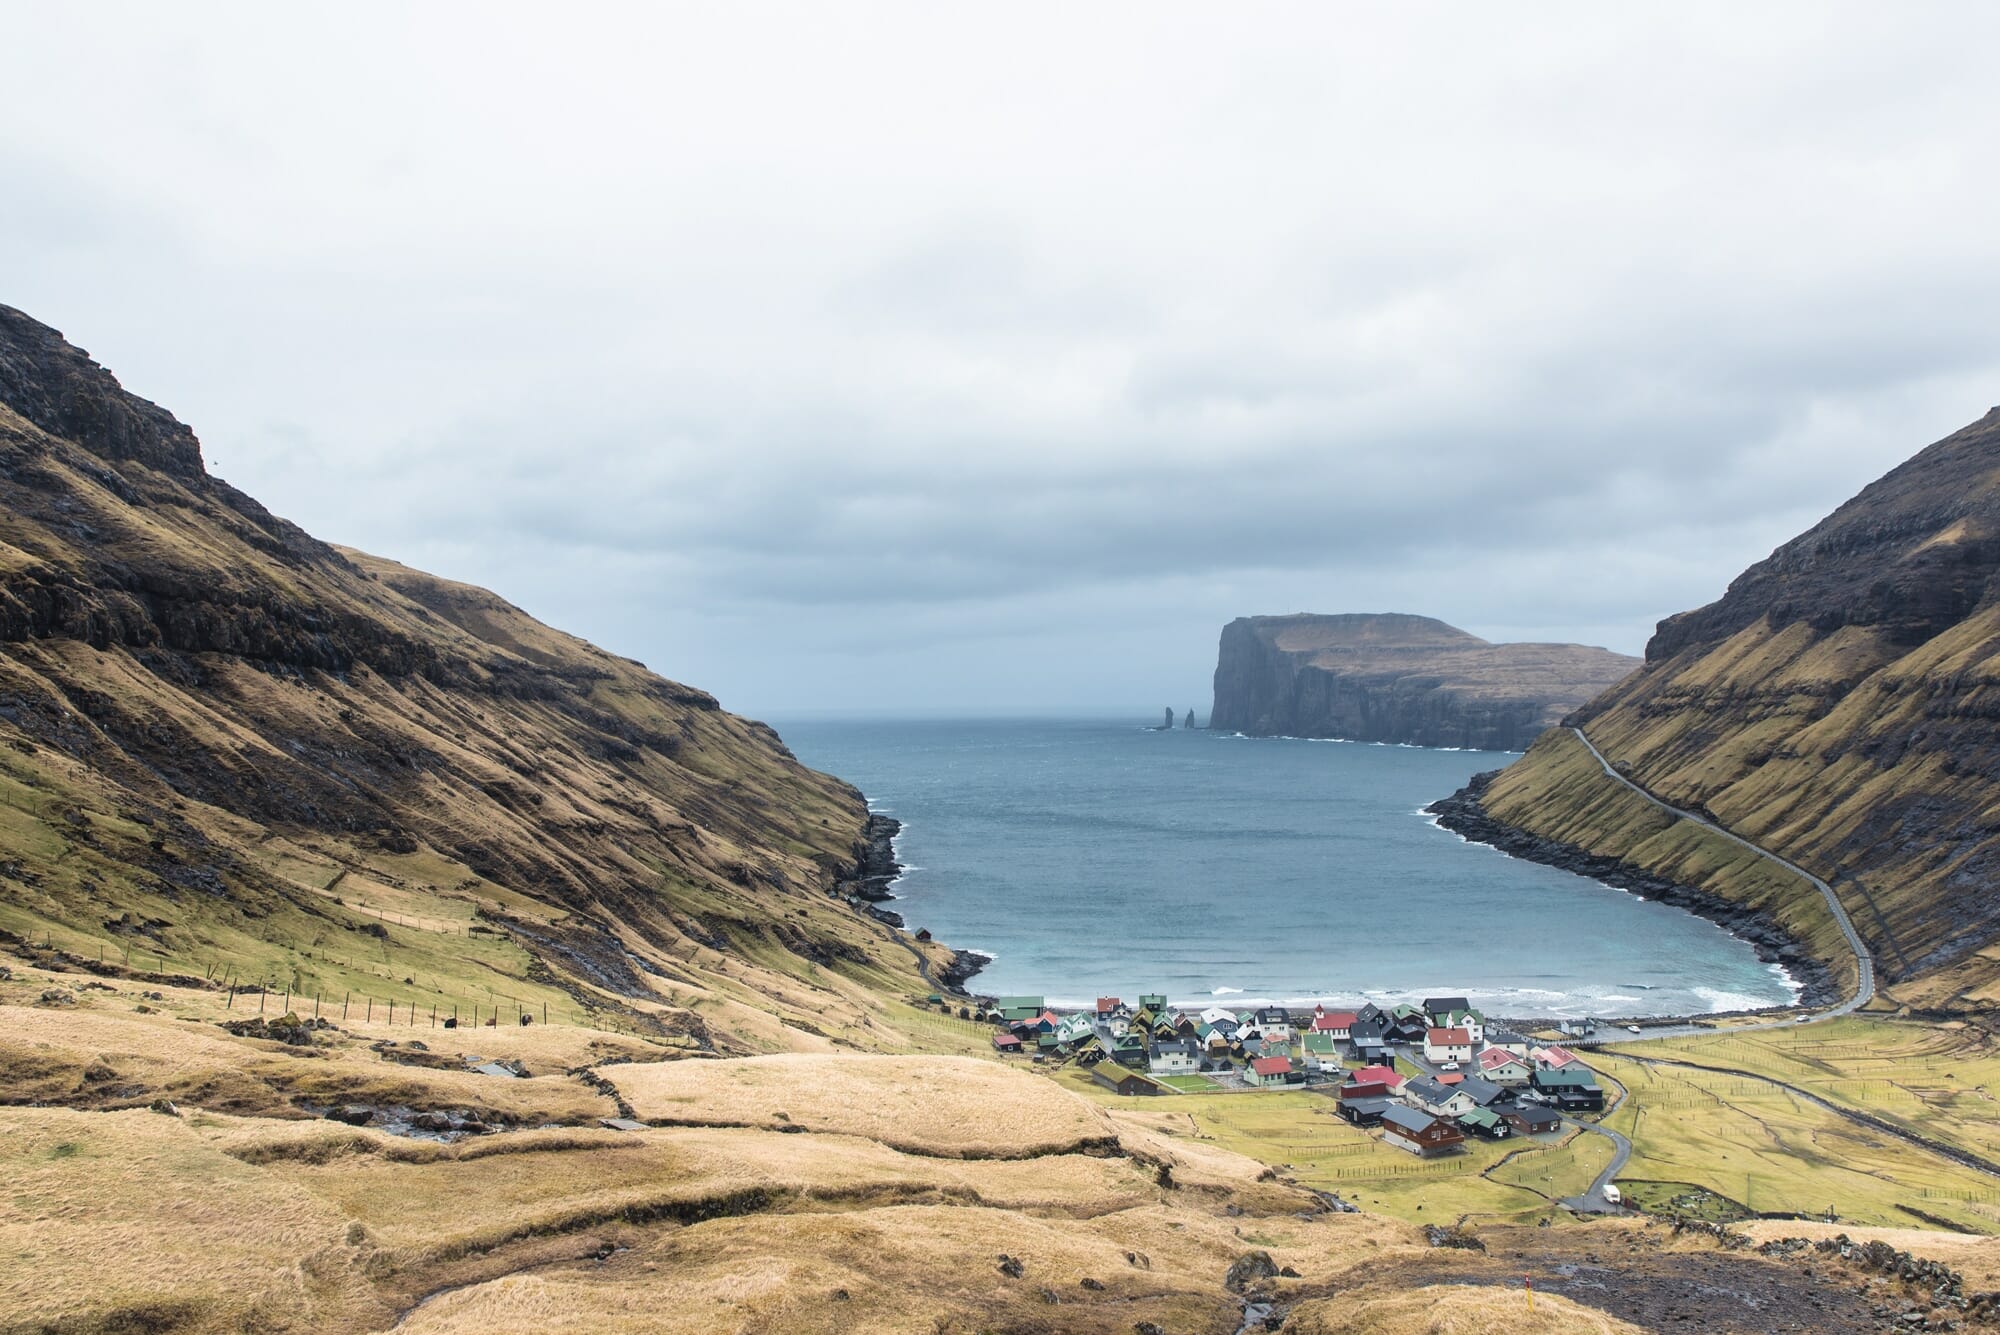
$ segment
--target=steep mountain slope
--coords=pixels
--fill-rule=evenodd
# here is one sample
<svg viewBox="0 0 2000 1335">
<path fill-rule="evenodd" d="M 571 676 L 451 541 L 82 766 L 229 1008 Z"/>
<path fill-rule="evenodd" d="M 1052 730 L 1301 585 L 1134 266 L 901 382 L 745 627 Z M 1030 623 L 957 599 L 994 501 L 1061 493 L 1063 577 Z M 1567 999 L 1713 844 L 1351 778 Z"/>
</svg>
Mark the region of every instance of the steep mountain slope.
<svg viewBox="0 0 2000 1335">
<path fill-rule="evenodd" d="M 1221 632 L 1210 727 L 1261 736 L 1284 735 L 1509 750 L 1519 749 L 1556 720 L 1636 667 L 1637 660 L 1599 648 L 1551 644 L 1493 644 L 1432 618 L 1400 614 L 1301 615 L 1237 618 Z"/>
<path fill-rule="evenodd" d="M 852 907 L 845 894 L 869 853 L 864 800 L 850 786 L 800 766 L 768 727 L 724 713 L 712 697 L 545 627 L 491 594 L 318 541 L 205 472 L 194 435 L 42 325 L 0 307 L 0 927 L 16 940 L 161 971 L 426 1005 L 609 1008 L 633 1023 L 739 1049 L 824 1045 L 770 1013 L 859 1021 L 880 988 L 917 989 L 916 950 Z"/>
<path fill-rule="evenodd" d="M 1571 720 L 1630 778 L 1672 803 L 1699 810 L 1833 882 L 1896 999 L 1929 1006 L 1992 999 L 2000 965 L 2000 623 L 2000 408 L 1922 451 L 1735 580 L 1719 602 L 1663 621 L 1647 650 L 1645 667 L 1588 704 Z M 1765 879 L 1755 894 L 1825 943 L 1804 887 L 1741 866 L 1706 863 L 1695 841 L 1672 837 L 1598 775 L 1571 735 L 1552 733 L 1494 781 L 1482 800 L 1488 813 L 1512 825 L 1741 898 L 1747 874 Z"/>
</svg>

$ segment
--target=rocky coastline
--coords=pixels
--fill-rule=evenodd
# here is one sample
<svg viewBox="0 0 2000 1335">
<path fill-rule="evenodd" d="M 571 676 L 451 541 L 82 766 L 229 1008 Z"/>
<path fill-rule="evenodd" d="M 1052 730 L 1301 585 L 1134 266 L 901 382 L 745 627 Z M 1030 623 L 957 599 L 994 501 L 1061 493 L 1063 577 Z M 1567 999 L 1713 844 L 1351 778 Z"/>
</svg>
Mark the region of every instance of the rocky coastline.
<svg viewBox="0 0 2000 1335">
<path fill-rule="evenodd" d="M 1475 774 L 1461 790 L 1424 808 L 1442 827 L 1470 841 L 1485 844 L 1514 857 L 1563 870 L 1684 910 L 1711 922 L 1751 945 L 1761 962 L 1780 964 L 1802 987 L 1798 1004 L 1812 1009 L 1837 1003 L 1842 997 L 1827 963 L 1817 958 L 1768 915 L 1659 876 L 1633 864 L 1540 836 L 1493 818 L 1480 800 L 1500 771 Z"/>
<path fill-rule="evenodd" d="M 882 905 L 897 898 L 891 887 L 903 871 L 894 844 L 903 827 L 895 817 L 870 811 L 856 846 L 856 859 L 851 876 L 838 887 L 863 912 L 897 931 L 909 931 L 903 915 Z M 933 981 L 946 991 L 966 996 L 965 984 L 993 958 L 978 951 L 959 949 Z M 932 939 L 925 930 L 914 934 L 923 942 Z"/>
</svg>

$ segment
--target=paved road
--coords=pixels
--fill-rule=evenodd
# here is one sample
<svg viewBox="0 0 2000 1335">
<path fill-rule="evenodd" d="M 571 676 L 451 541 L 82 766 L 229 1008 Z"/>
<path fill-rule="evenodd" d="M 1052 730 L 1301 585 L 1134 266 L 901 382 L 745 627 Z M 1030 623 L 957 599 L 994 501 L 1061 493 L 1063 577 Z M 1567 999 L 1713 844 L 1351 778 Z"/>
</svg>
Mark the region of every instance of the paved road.
<svg viewBox="0 0 2000 1335">
<path fill-rule="evenodd" d="M 1857 986 L 1853 995 L 1834 1006 L 1792 1018 L 1729 1027 L 1735 1033 L 1811 1024 L 1847 1015 L 1870 1003 L 1876 994 L 1872 958 L 1836 893 L 1828 883 L 1792 862 L 1740 836 L 1709 819 L 1666 802 L 1618 772 L 1580 728 L 1570 728 L 1611 779 L 1677 817 L 1692 822 L 1763 857 L 1809 882 L 1823 897 L 1857 961 Z M 1714 1028 L 1692 1024 L 1646 1027 L 1639 1036 L 1613 1027 L 1600 1027 L 1583 1040 L 1629 1042 L 1716 1033 Z"/>
<path fill-rule="evenodd" d="M 1632 1142 L 1624 1135 L 1600 1124 L 1568 1118 L 1566 1123 L 1582 1131 L 1602 1136 L 1613 1142 L 1614 1154 L 1607 1166 L 1581 1195 L 1559 1201 L 1563 1206 L 1579 1213 L 1614 1214 L 1623 1213 L 1626 1207 L 1612 1202 L 1605 1196 L 1605 1190 L 1625 1167 L 1633 1151 Z M 1599 1116 L 1607 1116 L 1625 1101 L 1628 1093 L 1619 1085 L 1618 1095 Z"/>
<path fill-rule="evenodd" d="M 1581 1196 L 1560 1200 L 1560 1204 L 1579 1213 L 1621 1213 L 1624 1207 L 1612 1203 L 1603 1195 L 1604 1190 L 1624 1167 L 1633 1152 L 1631 1142 L 1622 1134 L 1597 1124 L 1566 1116 L 1563 1120 L 1566 1125 L 1585 1132 L 1603 1136 L 1614 1143 L 1613 1159 Z M 1405 1044 L 1400 1050 L 1392 1045 L 1390 1054 L 1400 1057 L 1425 1075 L 1436 1076 L 1442 1069 L 1422 1057 L 1420 1047 Z M 1617 1107 L 1627 1095 L 1621 1086 L 1618 1095 L 1603 1111 L 1606 1115 Z"/>
</svg>

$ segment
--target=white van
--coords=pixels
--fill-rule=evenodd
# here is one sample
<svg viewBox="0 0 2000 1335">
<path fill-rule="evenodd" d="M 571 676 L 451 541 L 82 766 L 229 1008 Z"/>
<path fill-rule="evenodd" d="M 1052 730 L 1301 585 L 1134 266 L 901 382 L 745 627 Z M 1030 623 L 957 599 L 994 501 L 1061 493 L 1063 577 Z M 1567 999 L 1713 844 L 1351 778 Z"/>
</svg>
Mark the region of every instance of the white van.
<svg viewBox="0 0 2000 1335">
<path fill-rule="evenodd" d="M 1619 1189 L 1616 1185 L 1607 1184 L 1603 1189 L 1604 1200 L 1613 1205 L 1622 1205 L 1622 1197 Z"/>
</svg>

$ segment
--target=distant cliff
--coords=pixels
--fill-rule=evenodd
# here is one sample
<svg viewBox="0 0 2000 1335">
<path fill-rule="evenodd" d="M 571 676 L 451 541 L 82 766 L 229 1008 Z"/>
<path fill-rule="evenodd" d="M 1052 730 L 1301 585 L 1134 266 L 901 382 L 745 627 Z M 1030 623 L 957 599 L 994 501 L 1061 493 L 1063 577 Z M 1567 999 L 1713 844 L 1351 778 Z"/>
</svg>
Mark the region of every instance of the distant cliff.
<svg viewBox="0 0 2000 1335">
<path fill-rule="evenodd" d="M 1329 737 L 1441 747 L 1518 750 L 1570 711 L 1622 679 L 1640 660 L 1599 648 L 1560 644 L 1494 644 L 1432 618 L 1389 613 L 1247 617 L 1228 623 L 1221 635 L 1210 728 L 1259 736 Z"/>
</svg>

